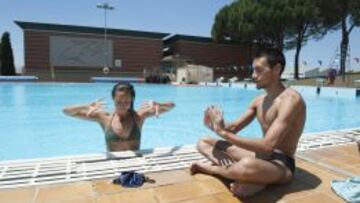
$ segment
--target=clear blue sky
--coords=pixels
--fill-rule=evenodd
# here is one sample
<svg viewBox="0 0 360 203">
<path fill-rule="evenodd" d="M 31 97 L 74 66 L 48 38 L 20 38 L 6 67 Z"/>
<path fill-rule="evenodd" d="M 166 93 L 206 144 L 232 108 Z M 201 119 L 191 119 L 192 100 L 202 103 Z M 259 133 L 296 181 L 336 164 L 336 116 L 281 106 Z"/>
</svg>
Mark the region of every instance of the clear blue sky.
<svg viewBox="0 0 360 203">
<path fill-rule="evenodd" d="M 108 0 L 107 2 L 114 6 L 116 10 L 110 11 L 108 18 L 108 26 L 114 28 L 140 30 L 192 35 L 206 36 L 210 36 L 211 27 L 214 21 L 214 17 L 219 9 L 233 0 L 183 0 L 179 1 L 171 0 Z M 97 3 L 101 3 L 103 1 L 95 0 L 75 0 L 71 1 L 57 0 L 34 0 L 30 1 L 18 0 L 8 0 L 3 2 L 0 8 L 0 32 L 9 31 L 11 35 L 11 40 L 14 51 L 16 67 L 19 68 L 24 65 L 23 44 L 23 37 L 22 30 L 14 24 L 14 20 L 65 24 L 103 27 L 104 23 L 103 15 L 103 11 L 96 8 Z M 317 61 L 322 59 L 324 67 L 327 65 L 334 54 L 336 48 L 340 42 L 341 36 L 340 31 L 329 34 L 320 41 L 308 43 L 303 49 L 301 55 L 301 61 L 307 61 L 308 66 L 318 66 Z M 350 42 L 351 46 L 351 58 L 360 57 L 360 28 L 357 28 L 352 31 Z M 294 52 L 290 51 L 286 54 L 289 68 L 293 66 Z M 351 59 L 353 68 L 360 70 L 360 65 Z"/>
</svg>

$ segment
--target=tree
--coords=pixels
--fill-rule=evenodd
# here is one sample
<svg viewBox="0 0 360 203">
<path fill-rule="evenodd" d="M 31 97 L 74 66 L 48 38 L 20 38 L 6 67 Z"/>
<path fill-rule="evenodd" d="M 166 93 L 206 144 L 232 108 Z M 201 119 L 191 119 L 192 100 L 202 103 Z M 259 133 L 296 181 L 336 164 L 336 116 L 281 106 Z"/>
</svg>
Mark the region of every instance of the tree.
<svg viewBox="0 0 360 203">
<path fill-rule="evenodd" d="M 215 18 L 215 22 L 213 25 L 211 32 L 212 37 L 215 41 L 219 42 L 223 42 L 228 41 L 230 40 L 229 36 L 228 27 L 229 18 L 230 6 L 226 5 L 216 14 Z"/>
<path fill-rule="evenodd" d="M 255 49 L 270 47 L 274 47 L 283 50 L 288 50 L 295 49 L 294 74 L 294 78 L 299 79 L 299 61 L 301 49 L 308 40 L 314 39 L 319 40 L 330 30 L 335 26 L 333 20 L 327 20 L 321 7 L 324 4 L 328 5 L 327 1 L 323 0 L 237 0 L 231 4 L 222 8 L 216 16 L 212 31 L 212 35 L 215 40 L 222 41 L 226 40 L 239 43 L 244 43 L 255 47 Z"/>
<path fill-rule="evenodd" d="M 1 60 L 2 59 L 1 52 L 1 40 L 0 42 L 0 75 L 2 75 L 2 70 L 1 72 L 2 68 L 1 67 L 2 67 L 1 63 L 2 65 Z"/>
<path fill-rule="evenodd" d="M 274 0 L 270 1 L 266 0 L 238 0 L 229 5 L 222 8 L 215 17 L 215 21 L 212 28 L 212 36 L 215 40 L 222 41 L 229 41 L 237 43 L 253 44 L 257 47 L 276 47 L 282 50 L 284 47 L 284 31 L 286 24 L 288 13 L 288 9 L 285 8 L 286 5 L 283 0 Z"/>
<path fill-rule="evenodd" d="M 13 52 L 11 47 L 10 38 L 10 34 L 7 32 L 5 32 L 2 36 L 1 41 L 0 54 L 1 52 L 0 58 L 1 56 L 0 62 L 1 60 L 1 74 L 4 75 L 15 75 L 15 68 L 14 63 Z"/>
<path fill-rule="evenodd" d="M 288 8 L 290 8 L 290 12 L 289 21 L 288 25 L 285 30 L 285 49 L 290 50 L 295 48 L 294 74 L 294 79 L 299 79 L 299 61 L 301 49 L 307 42 L 308 40 L 313 39 L 318 40 L 324 37 L 328 30 L 330 30 L 332 25 L 327 25 L 324 23 L 324 19 L 321 15 L 321 10 L 319 0 L 287 0 Z"/>
<path fill-rule="evenodd" d="M 241 45 L 248 50 L 248 64 L 251 64 L 252 53 L 256 52 L 259 49 L 271 47 L 283 50 L 284 46 L 284 33 L 289 13 L 285 6 L 284 0 L 237 0 L 223 7 L 216 15 L 211 34 L 214 40 L 220 42 L 228 42 Z"/>
<path fill-rule="evenodd" d="M 327 23 L 331 24 L 335 23 L 337 24 L 336 29 L 341 29 L 342 37 L 340 44 L 340 73 L 343 77 L 344 82 L 345 78 L 346 67 L 345 67 L 348 48 L 349 42 L 349 36 L 352 31 L 356 26 L 360 26 L 360 0 L 323 0 L 321 6 L 323 9 L 322 15 L 325 16 Z"/>
</svg>

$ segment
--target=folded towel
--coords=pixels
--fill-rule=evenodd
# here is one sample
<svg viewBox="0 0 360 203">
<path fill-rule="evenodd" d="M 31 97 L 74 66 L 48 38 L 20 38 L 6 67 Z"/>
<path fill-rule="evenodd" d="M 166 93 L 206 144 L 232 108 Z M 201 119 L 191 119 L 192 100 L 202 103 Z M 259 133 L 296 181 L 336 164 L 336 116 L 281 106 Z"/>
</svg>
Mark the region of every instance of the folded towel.
<svg viewBox="0 0 360 203">
<path fill-rule="evenodd" d="M 355 177 L 345 180 L 333 180 L 331 186 L 332 184 L 332 188 L 335 192 L 338 195 L 348 202 L 355 203 L 360 203 L 360 177 Z"/>
<path fill-rule="evenodd" d="M 119 177 L 115 178 L 113 181 L 114 184 L 118 184 L 123 186 L 124 187 L 139 187 L 143 185 L 143 184 L 147 179 L 144 175 L 144 174 L 133 172 L 135 171 L 128 171 L 126 172 L 122 172 Z"/>
</svg>

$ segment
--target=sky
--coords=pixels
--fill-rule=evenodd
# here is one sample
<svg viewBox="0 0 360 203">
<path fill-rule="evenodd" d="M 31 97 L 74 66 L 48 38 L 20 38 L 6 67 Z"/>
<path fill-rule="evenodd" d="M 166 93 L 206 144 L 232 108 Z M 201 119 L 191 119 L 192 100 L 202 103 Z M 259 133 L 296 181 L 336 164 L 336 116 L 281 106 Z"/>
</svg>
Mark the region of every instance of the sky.
<svg viewBox="0 0 360 203">
<path fill-rule="evenodd" d="M 122 29 L 162 32 L 174 34 L 182 34 L 209 37 L 216 13 L 225 5 L 231 3 L 233 0 L 183 0 L 179 1 L 171 0 L 107 0 L 107 2 L 116 8 L 109 12 L 107 17 L 108 27 Z M 96 4 L 104 2 L 100 0 L 75 0 L 71 1 L 59 0 L 33 0 L 29 1 L 21 0 L 0 0 L 1 4 L 0 9 L 0 34 L 6 31 L 10 32 L 11 41 L 14 53 L 15 63 L 17 70 L 21 70 L 24 64 L 23 35 L 23 31 L 13 22 L 16 20 L 21 21 L 75 25 L 100 27 L 104 27 L 104 11 L 96 8 Z M 318 60 L 323 61 L 322 66 L 327 67 L 336 52 L 336 47 L 340 46 L 341 32 L 338 31 L 327 34 L 321 41 L 311 41 L 303 48 L 300 56 L 301 70 L 307 70 L 318 66 Z M 360 57 L 360 28 L 355 28 L 350 35 L 351 64 L 351 68 L 360 70 L 360 64 L 357 64 L 353 58 Z M 285 52 L 287 62 L 287 66 L 284 72 L 292 72 L 294 57 L 294 50 Z M 303 66 L 303 61 L 306 61 L 307 65 Z"/>
</svg>

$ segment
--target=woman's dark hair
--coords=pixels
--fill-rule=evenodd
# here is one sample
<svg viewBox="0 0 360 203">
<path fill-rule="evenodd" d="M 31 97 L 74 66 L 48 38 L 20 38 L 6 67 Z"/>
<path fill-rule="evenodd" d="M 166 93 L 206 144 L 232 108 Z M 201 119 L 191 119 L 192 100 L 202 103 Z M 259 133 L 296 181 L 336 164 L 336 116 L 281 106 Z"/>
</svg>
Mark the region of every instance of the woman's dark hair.
<svg viewBox="0 0 360 203">
<path fill-rule="evenodd" d="M 130 95 L 131 97 L 131 103 L 130 110 L 133 110 L 134 108 L 135 92 L 133 85 L 132 85 L 129 83 L 124 83 L 120 82 L 116 84 L 113 87 L 111 94 L 113 99 L 115 98 L 116 92 L 125 92 L 125 93 Z"/>
<path fill-rule="evenodd" d="M 281 69 L 280 76 L 284 70 L 286 63 L 285 57 L 283 53 L 278 49 L 273 48 L 269 48 L 260 51 L 256 53 L 254 57 L 255 59 L 258 58 L 265 57 L 267 61 L 270 66 L 270 68 L 274 68 L 275 66 L 275 65 L 279 64 L 281 65 Z"/>
</svg>

